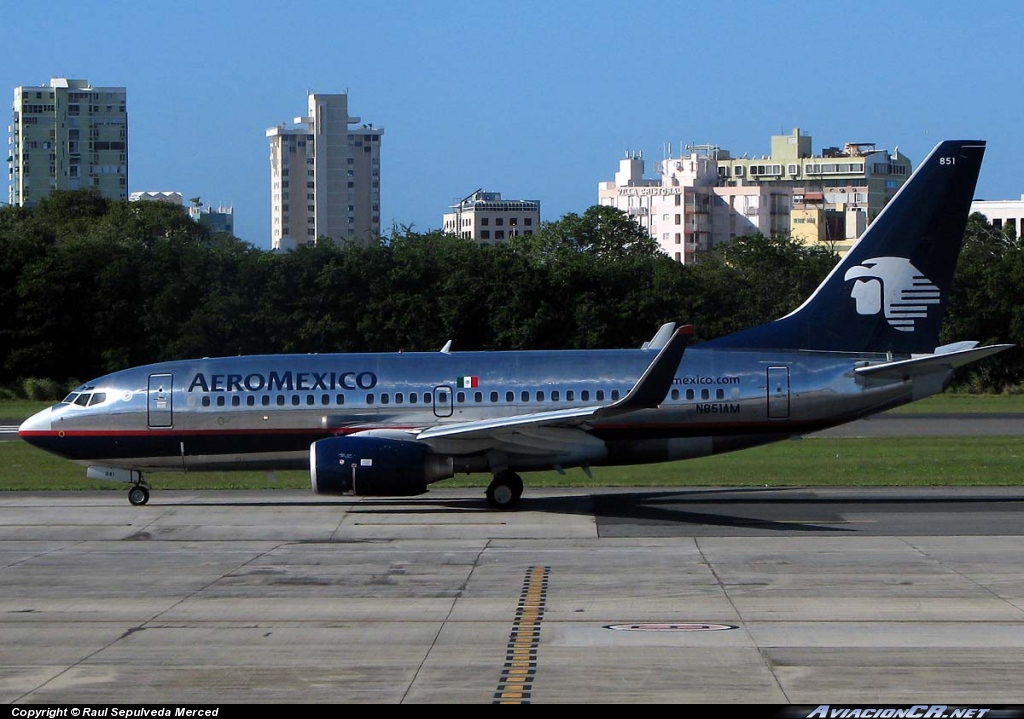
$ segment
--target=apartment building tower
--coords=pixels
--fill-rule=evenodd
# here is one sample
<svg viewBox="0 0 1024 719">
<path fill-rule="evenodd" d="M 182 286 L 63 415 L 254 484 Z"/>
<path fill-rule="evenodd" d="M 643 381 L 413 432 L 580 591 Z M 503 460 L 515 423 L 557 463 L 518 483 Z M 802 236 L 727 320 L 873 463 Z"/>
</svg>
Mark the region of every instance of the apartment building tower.
<svg viewBox="0 0 1024 719">
<path fill-rule="evenodd" d="M 348 116 L 348 95 L 308 93 L 307 115 L 294 118 L 292 127 L 282 124 L 265 131 L 270 143 L 271 183 L 271 248 L 285 250 L 304 244 L 315 244 L 321 237 L 340 242 L 370 242 L 380 235 L 380 145 L 383 128 L 361 123 L 361 118 Z"/>
<path fill-rule="evenodd" d="M 877 149 L 873 143 L 847 143 L 841 148 L 825 148 L 819 156 L 812 153 L 811 137 L 796 129 L 791 134 L 771 136 L 771 155 L 735 157 L 717 145 L 692 145 L 656 164 L 656 178 L 645 178 L 643 157 L 634 151 L 621 161 L 614 180 L 598 183 L 598 202 L 627 212 L 658 241 L 663 251 L 682 263 L 692 262 L 700 251 L 743 235 L 789 233 L 806 244 L 822 243 L 839 253 L 845 253 L 909 177 L 912 168 L 910 160 L 899 152 Z"/>
<path fill-rule="evenodd" d="M 125 87 L 93 87 L 84 79 L 51 78 L 48 86 L 19 86 L 14 91 L 12 123 L 9 127 L 9 147 L 8 165 L 9 187 L 8 200 L 11 205 L 32 206 L 54 190 L 94 189 L 104 197 L 117 200 L 128 200 L 128 122 Z"/>
</svg>

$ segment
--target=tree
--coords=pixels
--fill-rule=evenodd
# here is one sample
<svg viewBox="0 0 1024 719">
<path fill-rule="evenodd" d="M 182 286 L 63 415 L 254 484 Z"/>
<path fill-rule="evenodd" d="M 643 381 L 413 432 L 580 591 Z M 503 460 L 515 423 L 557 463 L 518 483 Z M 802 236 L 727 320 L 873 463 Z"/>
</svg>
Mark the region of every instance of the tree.
<svg viewBox="0 0 1024 719">
<path fill-rule="evenodd" d="M 620 209 L 608 206 L 595 205 L 587 209 L 581 217 L 572 212 L 555 222 L 544 222 L 537 234 L 523 238 L 542 253 L 555 253 L 564 251 L 589 254 L 609 258 L 616 258 L 632 256 L 652 256 L 660 252 L 658 244 L 646 230 Z"/>
<path fill-rule="evenodd" d="M 779 318 L 796 308 L 818 285 L 839 259 L 825 247 L 805 245 L 786 232 L 769 237 L 759 234 L 739 237 L 699 254 L 695 264 L 688 266 L 693 278 L 694 311 L 701 321 L 695 328 L 698 336 L 704 339 L 716 337 Z"/>
</svg>

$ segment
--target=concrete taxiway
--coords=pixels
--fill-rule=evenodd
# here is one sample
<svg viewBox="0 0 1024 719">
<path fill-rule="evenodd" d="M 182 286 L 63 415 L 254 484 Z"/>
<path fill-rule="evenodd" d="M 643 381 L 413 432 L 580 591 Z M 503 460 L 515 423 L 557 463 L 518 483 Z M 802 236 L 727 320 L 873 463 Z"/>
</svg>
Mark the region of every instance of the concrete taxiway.
<svg viewBox="0 0 1024 719">
<path fill-rule="evenodd" d="M 0 701 L 11 703 L 561 703 L 1024 704 L 1024 488 L 536 490 L 528 487 L 518 511 L 489 512 L 479 490 L 436 489 L 416 499 L 324 498 L 293 491 L 239 492 L 155 491 L 149 506 L 131 507 L 122 492 L 0 493 Z"/>
</svg>

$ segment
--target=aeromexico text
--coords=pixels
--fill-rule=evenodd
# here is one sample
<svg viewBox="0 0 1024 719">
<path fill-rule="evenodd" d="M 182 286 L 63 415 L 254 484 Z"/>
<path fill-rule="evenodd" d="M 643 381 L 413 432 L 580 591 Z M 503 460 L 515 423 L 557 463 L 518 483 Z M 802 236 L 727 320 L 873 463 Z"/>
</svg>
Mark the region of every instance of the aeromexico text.
<svg viewBox="0 0 1024 719">
<path fill-rule="evenodd" d="M 315 391 L 371 389 L 377 385 L 378 379 L 375 373 L 369 371 L 355 372 L 330 372 L 286 371 L 280 372 L 272 371 L 266 374 L 260 373 L 236 374 L 214 374 L 196 373 L 188 388 L 188 392 L 199 390 L 206 392 Z"/>
</svg>

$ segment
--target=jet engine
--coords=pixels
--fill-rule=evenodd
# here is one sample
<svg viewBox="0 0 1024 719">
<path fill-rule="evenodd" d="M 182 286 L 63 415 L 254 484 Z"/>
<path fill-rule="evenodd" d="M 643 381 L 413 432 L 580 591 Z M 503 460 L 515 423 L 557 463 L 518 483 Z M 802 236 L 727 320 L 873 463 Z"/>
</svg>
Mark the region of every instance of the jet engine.
<svg viewBox="0 0 1024 719">
<path fill-rule="evenodd" d="M 415 441 L 388 438 L 349 436 L 327 438 L 313 443 L 310 448 L 310 471 L 313 493 L 328 495 L 353 494 L 361 496 L 410 496 L 425 493 L 427 484 L 454 476 L 453 459 L 431 454 L 427 446 Z"/>
</svg>

